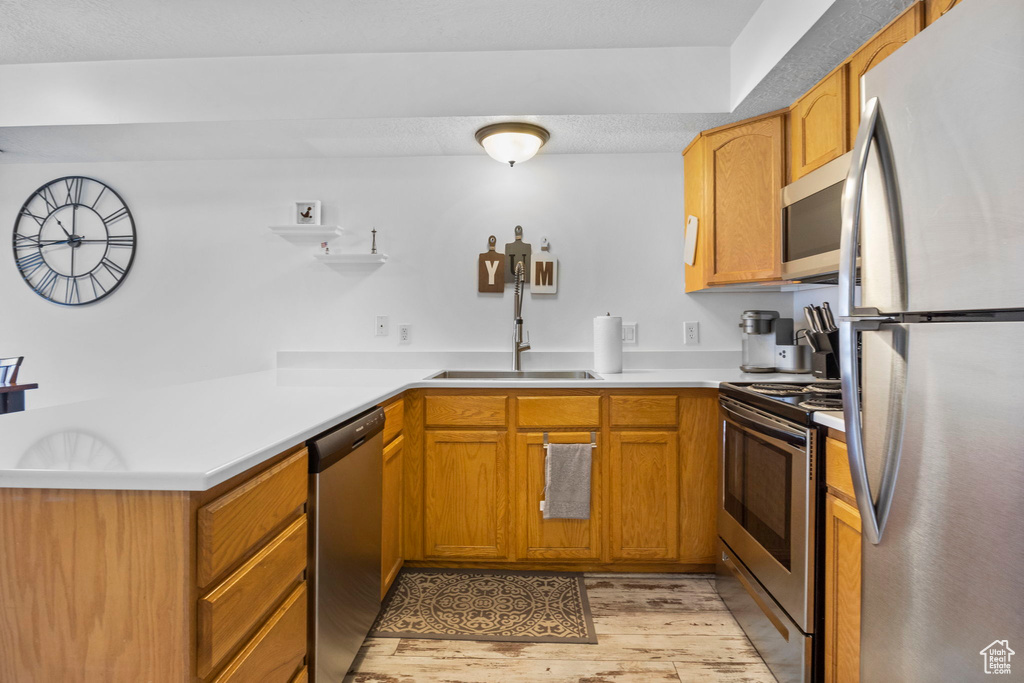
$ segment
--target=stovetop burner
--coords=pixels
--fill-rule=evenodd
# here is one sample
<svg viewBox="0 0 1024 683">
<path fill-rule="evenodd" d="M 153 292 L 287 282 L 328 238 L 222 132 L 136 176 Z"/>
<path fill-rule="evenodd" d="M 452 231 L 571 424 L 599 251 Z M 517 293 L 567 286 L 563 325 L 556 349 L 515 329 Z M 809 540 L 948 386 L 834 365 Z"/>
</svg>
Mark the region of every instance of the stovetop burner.
<svg viewBox="0 0 1024 683">
<path fill-rule="evenodd" d="M 759 394 L 773 396 L 792 396 L 805 393 L 805 385 L 800 385 L 773 383 L 755 383 L 748 386 L 750 390 Z"/>
<path fill-rule="evenodd" d="M 815 411 L 834 411 L 842 409 L 840 381 L 818 381 L 802 383 L 760 382 L 746 382 L 724 383 L 720 386 L 720 392 L 725 396 L 760 409 L 774 415 L 803 424 L 813 424 Z"/>
<path fill-rule="evenodd" d="M 810 410 L 820 410 L 831 411 L 842 410 L 843 404 L 841 398 L 823 397 L 810 397 L 798 403 L 799 406 Z"/>
</svg>

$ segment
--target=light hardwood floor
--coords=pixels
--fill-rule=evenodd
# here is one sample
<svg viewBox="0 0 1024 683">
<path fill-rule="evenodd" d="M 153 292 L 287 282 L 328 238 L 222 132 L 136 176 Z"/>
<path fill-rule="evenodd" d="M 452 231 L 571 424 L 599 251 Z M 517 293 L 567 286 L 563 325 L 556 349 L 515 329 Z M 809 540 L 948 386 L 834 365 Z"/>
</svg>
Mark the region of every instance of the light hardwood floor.
<svg viewBox="0 0 1024 683">
<path fill-rule="evenodd" d="M 345 683 L 686 683 L 772 683 L 776 681 L 719 598 L 708 575 L 642 577 L 635 575 L 587 574 L 586 583 L 599 644 L 565 644 L 509 643 L 474 641 L 368 638 Z"/>
</svg>

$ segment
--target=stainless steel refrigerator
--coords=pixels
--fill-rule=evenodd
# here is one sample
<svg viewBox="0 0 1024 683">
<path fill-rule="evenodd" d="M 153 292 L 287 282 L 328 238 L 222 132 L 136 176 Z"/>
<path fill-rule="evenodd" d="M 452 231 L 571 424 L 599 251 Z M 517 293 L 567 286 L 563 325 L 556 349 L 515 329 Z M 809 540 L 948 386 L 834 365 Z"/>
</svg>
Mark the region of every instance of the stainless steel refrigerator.
<svg viewBox="0 0 1024 683">
<path fill-rule="evenodd" d="M 965 0 L 864 76 L 861 123 L 844 192 L 839 300 L 842 383 L 850 464 L 863 530 L 861 681 L 991 681 L 986 670 L 1009 663 L 1012 681 L 1024 677 L 1024 3 L 1019 0 Z M 859 245 L 861 288 L 856 286 Z"/>
</svg>

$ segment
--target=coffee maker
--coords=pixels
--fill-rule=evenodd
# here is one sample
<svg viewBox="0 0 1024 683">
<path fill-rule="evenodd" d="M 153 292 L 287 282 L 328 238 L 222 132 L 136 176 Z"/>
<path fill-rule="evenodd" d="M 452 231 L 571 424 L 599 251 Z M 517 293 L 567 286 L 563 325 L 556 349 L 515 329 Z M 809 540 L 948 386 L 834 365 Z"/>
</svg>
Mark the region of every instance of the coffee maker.
<svg viewBox="0 0 1024 683">
<path fill-rule="evenodd" d="M 748 310 L 742 313 L 740 327 L 742 331 L 742 358 L 741 371 L 748 373 L 771 373 L 776 371 L 776 346 L 793 345 L 794 322 L 792 318 L 781 318 L 778 311 Z"/>
</svg>

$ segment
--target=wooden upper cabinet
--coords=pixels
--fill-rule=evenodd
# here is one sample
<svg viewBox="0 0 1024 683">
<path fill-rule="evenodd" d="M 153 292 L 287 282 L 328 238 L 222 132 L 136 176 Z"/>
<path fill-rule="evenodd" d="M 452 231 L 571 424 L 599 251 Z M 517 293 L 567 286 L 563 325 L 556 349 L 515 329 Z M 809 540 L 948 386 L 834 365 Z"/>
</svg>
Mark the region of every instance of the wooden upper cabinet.
<svg viewBox="0 0 1024 683">
<path fill-rule="evenodd" d="M 706 217 L 703 227 L 704 265 L 707 282 L 711 284 L 774 280 L 781 276 L 781 192 L 784 176 L 784 113 L 777 113 L 705 134 L 704 180 Z"/>
<path fill-rule="evenodd" d="M 515 479 L 520 488 L 517 494 L 518 510 L 517 532 L 518 557 L 530 560 L 600 560 L 601 556 L 602 458 L 603 443 L 593 451 L 591 474 L 591 519 L 544 519 L 539 502 L 545 499 L 545 463 L 546 453 L 543 447 L 543 432 L 517 434 Z M 590 439 L 590 432 L 554 432 L 549 435 L 550 443 L 587 443 Z"/>
<path fill-rule="evenodd" d="M 961 1 L 959 0 L 924 0 L 924 25 L 929 26 L 935 21 L 941 17 Z"/>
<path fill-rule="evenodd" d="M 848 106 L 847 65 L 843 64 L 793 104 L 791 109 L 790 120 L 792 134 L 790 140 L 792 181 L 797 179 L 848 151 L 850 142 L 847 128 L 849 119 Z"/>
<path fill-rule="evenodd" d="M 427 430 L 423 461 L 425 557 L 430 558 L 488 559 L 508 559 L 509 466 L 506 446 L 507 436 L 505 431 L 455 431 Z"/>
<path fill-rule="evenodd" d="M 907 9 L 854 53 L 848 60 L 849 76 L 849 146 L 852 150 L 859 125 L 862 106 L 861 100 L 860 79 L 868 72 L 923 29 L 924 2 L 917 2 Z"/>
<path fill-rule="evenodd" d="M 704 137 L 699 135 L 687 148 L 683 153 L 684 171 L 684 225 L 691 215 L 696 217 L 698 222 L 698 241 L 693 265 L 685 264 L 685 292 L 691 292 L 706 288 L 706 276 L 704 268 L 704 249 L 700 237 L 705 228 L 704 219 Z"/>
</svg>

